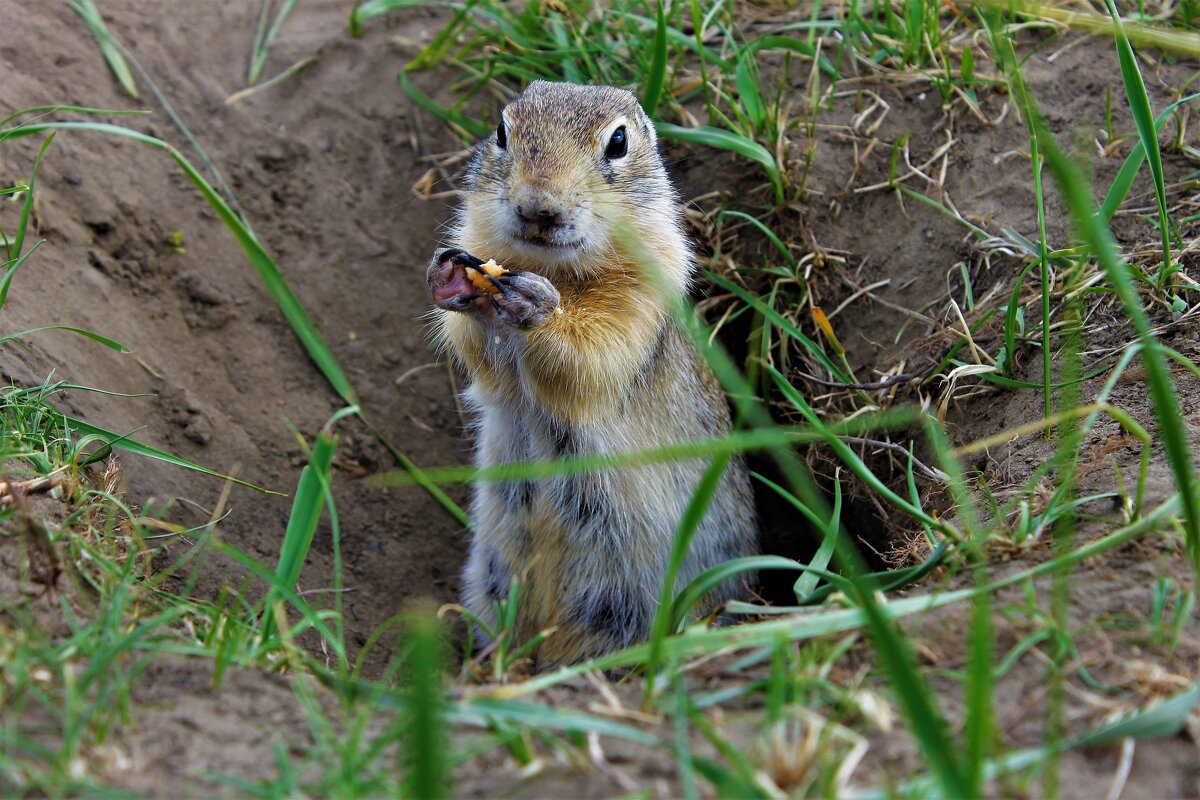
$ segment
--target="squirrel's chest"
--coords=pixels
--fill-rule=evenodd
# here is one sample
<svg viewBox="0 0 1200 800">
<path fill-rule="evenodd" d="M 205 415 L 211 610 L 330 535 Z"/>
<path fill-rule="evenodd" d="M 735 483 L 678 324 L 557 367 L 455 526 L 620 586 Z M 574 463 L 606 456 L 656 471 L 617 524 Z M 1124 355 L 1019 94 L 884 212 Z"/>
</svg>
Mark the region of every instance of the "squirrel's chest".
<svg viewBox="0 0 1200 800">
<path fill-rule="evenodd" d="M 545 371 L 546 367 L 531 351 L 523 333 L 492 326 L 485 329 L 482 344 L 482 368 L 475 370 L 473 377 L 477 396 L 484 406 L 497 404 L 526 409 L 535 414 L 539 405 L 538 395 L 530 389 L 531 379 L 537 379 L 539 370 Z M 571 386 L 559 386 L 560 390 L 570 392 Z"/>
<path fill-rule="evenodd" d="M 484 330 L 483 351 L 484 357 L 496 371 L 504 373 L 513 372 L 521 368 L 526 357 L 528 348 L 520 332 L 505 329 L 498 326 L 486 326 Z"/>
</svg>

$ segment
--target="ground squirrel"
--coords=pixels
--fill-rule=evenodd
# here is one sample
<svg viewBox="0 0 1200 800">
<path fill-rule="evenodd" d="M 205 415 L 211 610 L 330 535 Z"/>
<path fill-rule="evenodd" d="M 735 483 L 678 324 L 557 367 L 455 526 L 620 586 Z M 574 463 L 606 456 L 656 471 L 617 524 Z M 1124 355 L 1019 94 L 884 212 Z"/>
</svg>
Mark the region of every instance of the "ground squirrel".
<svg viewBox="0 0 1200 800">
<path fill-rule="evenodd" d="M 477 146 L 466 176 L 465 201 L 449 238 L 457 247 L 437 250 L 427 272 L 440 342 L 473 379 L 465 396 L 476 417 L 479 465 L 631 451 L 722 434 L 731 428 L 727 401 L 707 365 L 668 310 L 687 291 L 695 270 L 676 195 L 658 152 L 654 127 L 632 93 L 612 87 L 536 82 L 508 105 L 495 132 Z M 463 605 L 490 622 L 494 600 L 506 598 L 512 576 L 525 576 L 517 634 L 521 642 L 549 627 L 557 628 L 536 653 L 539 664 L 575 662 L 646 638 L 663 583 L 672 538 L 707 461 L 699 459 L 517 483 L 480 483 L 471 504 L 474 535 L 464 573 Z M 757 530 L 748 473 L 740 459 L 731 462 L 681 569 L 677 589 L 709 567 L 757 550 Z M 711 609 L 740 590 L 733 580 L 709 594 L 699 611 Z"/>
</svg>

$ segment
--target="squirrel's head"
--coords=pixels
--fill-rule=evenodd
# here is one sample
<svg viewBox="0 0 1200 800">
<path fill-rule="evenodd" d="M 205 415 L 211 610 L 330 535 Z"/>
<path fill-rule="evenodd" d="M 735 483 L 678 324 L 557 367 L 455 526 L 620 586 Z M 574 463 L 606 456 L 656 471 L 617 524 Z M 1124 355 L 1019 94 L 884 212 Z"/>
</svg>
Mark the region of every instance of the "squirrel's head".
<svg viewBox="0 0 1200 800">
<path fill-rule="evenodd" d="M 495 132 L 478 145 L 467 179 L 469 189 L 463 219 L 476 238 L 506 246 L 495 257 L 529 261 L 550 267 L 578 266 L 613 247 L 611 233 L 613 220 L 630 220 L 642 231 L 659 235 L 679 232 L 677 200 L 658 153 L 655 129 L 632 92 L 609 86 L 587 86 L 536 81 L 506 107 Z"/>
</svg>

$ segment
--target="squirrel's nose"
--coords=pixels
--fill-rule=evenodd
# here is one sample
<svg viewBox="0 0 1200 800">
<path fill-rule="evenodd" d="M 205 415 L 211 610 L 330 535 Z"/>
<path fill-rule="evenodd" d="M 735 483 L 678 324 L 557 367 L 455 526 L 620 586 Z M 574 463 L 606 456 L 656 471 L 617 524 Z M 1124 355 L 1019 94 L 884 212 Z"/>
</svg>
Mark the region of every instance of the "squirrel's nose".
<svg viewBox="0 0 1200 800">
<path fill-rule="evenodd" d="M 565 214 L 561 207 L 545 202 L 533 202 L 525 204 L 518 204 L 516 208 L 517 216 L 524 222 L 546 228 L 561 225 L 565 220 Z"/>
</svg>

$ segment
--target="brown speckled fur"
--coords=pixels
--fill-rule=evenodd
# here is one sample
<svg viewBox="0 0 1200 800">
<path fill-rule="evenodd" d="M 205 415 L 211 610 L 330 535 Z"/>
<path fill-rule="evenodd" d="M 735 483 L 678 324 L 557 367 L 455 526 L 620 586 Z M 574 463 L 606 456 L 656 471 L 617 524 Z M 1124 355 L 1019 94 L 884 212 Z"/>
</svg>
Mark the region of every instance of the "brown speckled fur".
<svg viewBox="0 0 1200 800">
<path fill-rule="evenodd" d="M 495 135 L 479 144 L 468 177 L 468 192 L 450 243 L 484 259 L 493 258 L 507 269 L 533 274 L 524 283 L 552 284 L 560 299 L 557 310 L 525 328 L 506 323 L 483 307 L 435 311 L 439 340 L 473 380 L 466 397 L 477 415 L 480 465 L 630 451 L 721 434 L 731 427 L 725 398 L 706 364 L 673 321 L 667 307 L 687 291 L 694 263 L 682 230 L 678 201 L 658 153 L 653 127 L 631 93 L 611 87 L 586 87 L 536 82 L 504 110 L 504 147 Z M 549 627 L 557 629 L 537 650 L 539 663 L 571 662 L 631 644 L 648 635 L 674 533 L 706 462 L 693 460 L 549 479 L 529 484 L 479 484 L 472 506 L 474 537 L 464 577 L 464 604 L 489 621 L 493 600 L 505 596 L 512 575 L 526 577 L 517 636 L 523 640 Z M 689 550 L 676 588 L 711 566 L 755 551 L 757 534 L 748 477 L 740 460 L 731 464 Z M 559 209 L 566 246 L 545 247 L 522 238 L 517 207 Z M 629 152 L 611 159 L 604 152 L 617 126 L 625 126 Z M 742 589 L 736 580 L 712 592 L 699 610 L 708 610 Z"/>
</svg>

